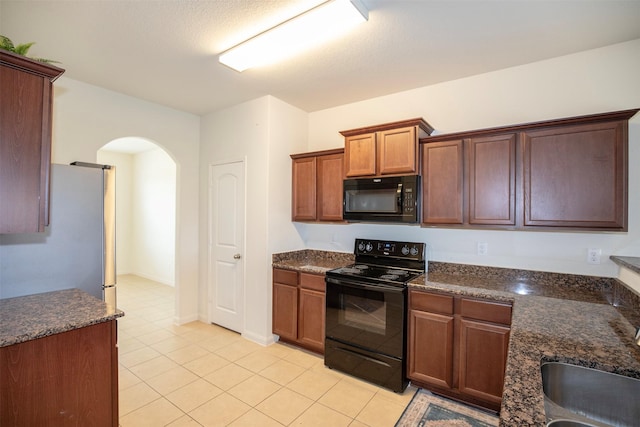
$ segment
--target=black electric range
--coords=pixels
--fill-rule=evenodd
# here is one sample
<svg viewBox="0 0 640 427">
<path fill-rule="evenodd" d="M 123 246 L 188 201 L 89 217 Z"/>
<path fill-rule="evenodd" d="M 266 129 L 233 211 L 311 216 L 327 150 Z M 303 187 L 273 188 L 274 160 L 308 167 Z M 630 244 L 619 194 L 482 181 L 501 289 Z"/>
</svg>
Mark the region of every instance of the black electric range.
<svg viewBox="0 0 640 427">
<path fill-rule="evenodd" d="M 425 243 L 417 243 L 356 239 L 354 252 L 356 256 L 354 264 L 328 271 L 326 275 L 325 365 L 369 381 L 401 393 L 407 385 L 405 362 L 406 358 L 407 284 L 426 271 Z"/>
</svg>

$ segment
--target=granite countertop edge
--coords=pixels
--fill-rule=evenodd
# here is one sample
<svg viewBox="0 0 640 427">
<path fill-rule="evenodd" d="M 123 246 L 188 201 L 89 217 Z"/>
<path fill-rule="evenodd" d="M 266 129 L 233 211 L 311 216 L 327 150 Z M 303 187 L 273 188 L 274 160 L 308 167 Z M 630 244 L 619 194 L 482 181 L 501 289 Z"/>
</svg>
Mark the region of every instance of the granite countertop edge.
<svg viewBox="0 0 640 427">
<path fill-rule="evenodd" d="M 613 256 L 613 255 L 609 257 L 613 262 L 620 266 L 630 269 L 636 273 L 640 274 L 640 257 L 624 256 Z"/>
<path fill-rule="evenodd" d="M 5 347 L 105 322 L 124 316 L 124 312 L 118 309 L 110 309 L 106 303 L 78 289 L 68 289 L 63 290 L 4 299 L 0 299 L 0 347 Z"/>
<path fill-rule="evenodd" d="M 460 272 L 450 273 L 459 265 L 442 263 L 430 263 L 430 272 L 409 282 L 410 288 L 451 293 L 463 296 L 495 300 L 513 304 L 513 311 L 500 421 L 500 427 L 523 426 L 543 427 L 546 423 L 540 366 L 545 361 L 558 361 L 580 365 L 640 378 L 640 349 L 632 344 L 633 326 L 614 308 L 611 286 L 613 279 L 539 272 L 531 272 L 503 269 L 460 265 Z M 273 267 L 320 273 L 352 263 L 353 254 L 344 254 L 346 259 L 331 253 L 331 260 L 327 262 L 324 251 L 306 250 L 274 255 Z M 640 272 L 640 258 L 612 257 L 613 261 L 620 265 L 632 263 L 631 269 Z M 431 272 L 433 264 L 436 272 Z M 486 271 L 491 275 L 483 276 Z"/>
<path fill-rule="evenodd" d="M 320 250 L 305 249 L 281 253 L 273 254 L 272 259 L 272 267 L 316 274 L 324 274 L 326 271 L 334 269 L 353 263 L 355 259 L 354 254 L 349 253 Z"/>
</svg>

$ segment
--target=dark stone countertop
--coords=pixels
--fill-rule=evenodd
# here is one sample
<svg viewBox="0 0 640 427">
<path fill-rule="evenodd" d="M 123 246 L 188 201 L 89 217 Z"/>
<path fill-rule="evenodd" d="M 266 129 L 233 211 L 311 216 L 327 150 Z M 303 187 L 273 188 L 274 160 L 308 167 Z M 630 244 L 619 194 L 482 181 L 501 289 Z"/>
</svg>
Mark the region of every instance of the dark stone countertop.
<svg viewBox="0 0 640 427">
<path fill-rule="evenodd" d="M 272 257 L 272 266 L 278 268 L 306 272 L 320 274 L 324 274 L 326 271 L 344 266 L 353 263 L 355 259 L 354 254 L 347 253 L 304 249 L 306 250 L 302 250 L 273 254 Z"/>
<path fill-rule="evenodd" d="M 542 361 L 561 361 L 640 378 L 640 348 L 633 343 L 634 328 L 631 323 L 640 318 L 639 296 L 614 278 L 608 278 L 434 262 L 429 262 L 429 273 L 412 281 L 409 285 L 414 288 L 509 302 L 514 304 L 500 420 L 500 427 L 528 426 L 543 427 L 546 423 L 540 368 Z M 273 254 L 273 267 L 320 273 L 352 263 L 354 255 L 310 250 Z M 628 262 L 627 257 L 616 257 Z"/>
<path fill-rule="evenodd" d="M 640 257 L 622 256 L 610 256 L 610 259 L 615 263 L 626 268 L 630 269 L 636 273 L 640 274 Z"/>
<path fill-rule="evenodd" d="M 104 302 L 78 289 L 63 290 L 4 299 L 0 299 L 0 347 L 3 347 L 53 335 L 112 320 L 124 316 L 124 311 L 109 309 Z"/>
</svg>

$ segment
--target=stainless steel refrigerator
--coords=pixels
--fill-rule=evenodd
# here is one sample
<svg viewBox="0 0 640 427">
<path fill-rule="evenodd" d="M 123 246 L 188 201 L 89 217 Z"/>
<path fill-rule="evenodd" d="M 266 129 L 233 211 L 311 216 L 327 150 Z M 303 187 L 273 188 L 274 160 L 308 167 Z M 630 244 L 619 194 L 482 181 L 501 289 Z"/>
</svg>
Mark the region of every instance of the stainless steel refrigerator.
<svg viewBox="0 0 640 427">
<path fill-rule="evenodd" d="M 115 166 L 75 162 L 70 165 L 52 164 L 50 180 L 50 224 L 43 233 L 15 234 L 0 234 L 0 299 L 71 288 L 78 288 L 107 302 L 112 308 L 116 308 L 115 225 Z"/>
</svg>

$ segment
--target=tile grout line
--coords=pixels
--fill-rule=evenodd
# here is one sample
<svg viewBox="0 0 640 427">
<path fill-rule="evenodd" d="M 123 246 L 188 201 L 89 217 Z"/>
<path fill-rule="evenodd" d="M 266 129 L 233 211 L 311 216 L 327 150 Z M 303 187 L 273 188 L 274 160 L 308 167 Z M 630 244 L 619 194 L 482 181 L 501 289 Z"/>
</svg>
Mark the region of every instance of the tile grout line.
<svg viewBox="0 0 640 427">
<path fill-rule="evenodd" d="M 369 384 L 362 386 L 358 384 L 357 380 L 338 372 L 330 378 L 337 380 L 313 398 L 299 392 L 291 386 L 306 374 L 323 375 L 321 360 L 304 360 L 308 357 L 321 357 L 280 342 L 281 350 L 272 349 L 264 354 L 277 359 L 257 371 L 251 370 L 239 363 L 244 359 L 270 347 L 254 347 L 238 335 L 243 341 L 237 341 L 235 333 L 217 330 L 215 325 L 195 323 L 177 326 L 170 324 L 173 318 L 169 312 L 154 314 L 154 310 L 162 311 L 172 304 L 170 297 L 156 298 L 157 304 L 145 304 L 144 299 L 152 294 L 150 286 L 137 295 L 145 294 L 137 298 L 133 289 L 128 289 L 123 299 L 131 317 L 125 317 L 120 326 L 119 343 L 127 342 L 120 354 L 120 361 L 126 359 L 126 355 L 139 351 L 150 351 L 158 354 L 152 357 L 127 366 L 120 364 L 124 370 L 123 375 L 132 375 L 131 382 L 121 393 L 141 383 L 159 396 L 121 415 L 120 422 L 125 418 L 134 417 L 136 413 L 163 399 L 173 408 L 176 418 L 168 424 L 178 426 L 181 421 L 203 424 L 190 414 L 220 396 L 226 395 L 239 401 L 249 409 L 233 418 L 229 423 L 237 421 L 254 410 L 263 416 L 280 424 L 279 420 L 256 408 L 282 390 L 293 393 L 310 402 L 302 411 L 294 416 L 289 425 L 303 419 L 305 413 L 317 405 L 349 419 L 348 424 L 366 425 L 358 417 L 364 414 L 376 396 L 393 406 L 407 405 L 410 399 L 403 404 L 401 398 L 396 402 L 381 393 L 381 389 Z M 353 417 L 333 407 L 322 401 L 339 384 L 354 386 L 372 394 L 363 402 L 359 403 Z M 197 381 L 203 381 L 212 386 L 218 388 L 221 392 L 200 403 L 187 412 L 167 396 L 181 390 L 186 393 Z M 261 397 L 257 403 L 251 404 L 229 391 L 255 377 L 277 384 L 277 389 Z M 249 376 L 224 389 L 205 378 L 231 365 L 250 372 Z M 151 381 L 176 368 L 181 368 L 195 378 L 175 388 L 161 386 L 162 381 Z M 264 375 L 264 371 L 281 362 L 286 362 L 299 368 L 300 372 L 281 383 Z M 195 365 L 187 368 L 188 364 L 214 355 L 227 363 L 205 374 Z M 161 372 L 139 376 L 148 363 L 163 356 L 171 367 Z M 195 351 L 201 349 L 204 356 L 185 359 L 179 352 L 193 345 Z M 210 340 L 211 348 L 201 345 Z M 159 338 L 166 334 L 165 338 L 156 340 L 154 334 Z M 173 349 L 172 340 L 177 341 Z M 137 313 L 135 307 L 142 307 Z M 168 355 L 175 352 L 174 357 Z"/>
</svg>

